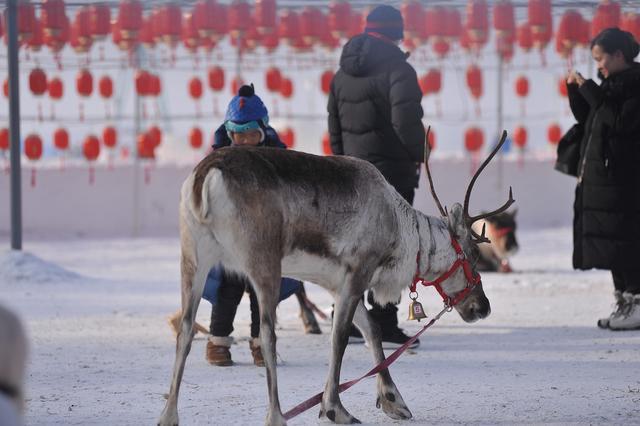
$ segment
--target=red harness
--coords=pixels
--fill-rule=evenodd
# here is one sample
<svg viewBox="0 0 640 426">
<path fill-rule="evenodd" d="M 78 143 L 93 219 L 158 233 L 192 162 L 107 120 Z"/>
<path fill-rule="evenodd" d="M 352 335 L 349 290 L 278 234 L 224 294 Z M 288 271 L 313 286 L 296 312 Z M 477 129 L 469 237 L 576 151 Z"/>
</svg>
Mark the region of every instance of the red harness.
<svg viewBox="0 0 640 426">
<path fill-rule="evenodd" d="M 474 286 L 481 283 L 481 279 L 480 274 L 474 272 L 460 245 L 453 235 L 451 235 L 451 243 L 457 255 L 457 259 L 448 270 L 433 281 L 427 281 L 420 276 L 419 266 L 420 250 L 418 252 L 416 260 L 417 264 L 416 271 L 412 283 L 409 288 L 411 293 L 416 293 L 417 284 L 420 283 L 424 286 L 433 286 L 438 292 L 442 298 L 446 306 L 450 308 L 456 305 L 468 295 L 472 290 Z M 459 267 L 462 267 L 467 280 L 467 286 L 451 299 L 442 289 L 441 283 L 450 277 Z"/>
<path fill-rule="evenodd" d="M 494 227 L 492 233 L 497 237 L 501 237 L 513 231 L 513 228 L 511 227 L 504 227 L 500 228 Z"/>
</svg>

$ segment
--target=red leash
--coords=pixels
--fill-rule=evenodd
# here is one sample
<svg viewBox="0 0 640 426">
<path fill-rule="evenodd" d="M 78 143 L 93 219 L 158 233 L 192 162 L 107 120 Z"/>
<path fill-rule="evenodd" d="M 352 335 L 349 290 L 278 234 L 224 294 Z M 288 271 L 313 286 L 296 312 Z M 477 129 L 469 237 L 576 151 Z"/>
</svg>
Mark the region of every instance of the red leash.
<svg viewBox="0 0 640 426">
<path fill-rule="evenodd" d="M 374 375 L 386 368 L 394 362 L 419 336 L 431 326 L 446 312 L 452 309 L 449 307 L 445 306 L 445 308 L 441 311 L 424 326 L 421 330 L 395 351 L 381 363 L 359 378 L 340 384 L 338 390 L 340 394 L 354 385 L 363 379 Z M 286 412 L 284 415 L 286 421 L 319 404 L 322 400 L 323 392 L 320 392 Z"/>
</svg>

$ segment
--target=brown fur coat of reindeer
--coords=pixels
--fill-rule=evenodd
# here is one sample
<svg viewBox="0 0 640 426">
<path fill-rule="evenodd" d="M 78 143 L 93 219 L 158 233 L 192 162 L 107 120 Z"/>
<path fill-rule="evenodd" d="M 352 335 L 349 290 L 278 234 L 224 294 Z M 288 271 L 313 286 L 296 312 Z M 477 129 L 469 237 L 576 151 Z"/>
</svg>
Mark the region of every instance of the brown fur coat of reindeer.
<svg viewBox="0 0 640 426">
<path fill-rule="evenodd" d="M 452 237 L 458 241 L 466 258 L 473 264 L 478 255 L 478 243 L 487 239 L 470 229 L 473 222 L 491 214 L 469 217 L 468 202 L 474 180 L 499 149 L 500 143 L 475 175 L 468 188 L 464 206 L 455 203 L 446 217 L 431 217 L 413 209 L 385 180 L 378 170 L 367 162 L 347 157 L 322 157 L 299 152 L 265 148 L 226 148 L 215 151 L 200 162 L 183 184 L 180 203 L 182 320 L 169 396 L 159 422 L 162 426 L 178 424 L 178 394 L 186 359 L 193 337 L 193 324 L 207 273 L 219 261 L 228 269 L 247 276 L 254 287 L 260 306 L 261 324 L 260 335 L 266 368 L 269 403 L 266 425 L 286 425 L 279 402 L 276 369 L 276 339 L 274 327 L 280 279 L 283 275 L 313 282 L 327 289 L 336 298 L 329 372 L 321 404 L 321 416 L 341 424 L 358 422 L 342 405 L 338 390 L 341 364 L 352 320 L 361 331 L 371 349 L 376 365 L 384 360 L 379 331 L 372 325 L 362 301 L 363 291 L 373 289 L 377 303 L 396 302 L 408 287 L 416 273 L 429 281 L 443 274 L 459 258 L 451 244 Z M 406 419 L 412 416 L 386 368 L 377 376 L 377 401 L 385 413 L 393 419 Z M 472 322 L 490 315 L 490 305 L 480 282 L 455 308 L 465 321 Z M 451 297 L 471 287 L 461 267 L 441 284 L 445 294 Z M 514 200 L 509 200 L 498 212 L 505 210 Z"/>
</svg>

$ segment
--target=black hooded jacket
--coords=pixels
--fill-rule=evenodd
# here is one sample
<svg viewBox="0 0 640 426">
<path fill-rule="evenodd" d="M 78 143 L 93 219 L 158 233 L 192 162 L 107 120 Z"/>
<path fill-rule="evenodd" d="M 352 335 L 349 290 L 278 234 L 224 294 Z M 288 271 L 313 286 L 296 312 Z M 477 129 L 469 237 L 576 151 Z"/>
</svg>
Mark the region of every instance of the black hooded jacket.
<svg viewBox="0 0 640 426">
<path fill-rule="evenodd" d="M 634 63 L 630 69 L 611 75 L 598 86 L 593 80 L 588 80 L 579 87 L 574 84 L 569 86 L 569 100 L 572 111 L 582 131 L 580 141 L 580 160 L 577 167 L 578 181 L 574 206 L 574 244 L 573 263 L 575 268 L 584 269 L 594 268 L 618 270 L 632 270 L 640 268 L 640 65 Z"/>
<path fill-rule="evenodd" d="M 337 155 L 348 155 L 368 161 L 377 167 L 391 184 L 400 192 L 418 187 L 418 164 L 424 160 L 425 132 L 422 122 L 423 112 L 421 105 L 422 95 L 415 70 L 406 60 L 407 56 L 394 43 L 366 34 L 362 34 L 354 37 L 344 46 L 340 61 L 340 68 L 333 79 L 328 100 L 328 123 L 332 152 Z"/>
</svg>

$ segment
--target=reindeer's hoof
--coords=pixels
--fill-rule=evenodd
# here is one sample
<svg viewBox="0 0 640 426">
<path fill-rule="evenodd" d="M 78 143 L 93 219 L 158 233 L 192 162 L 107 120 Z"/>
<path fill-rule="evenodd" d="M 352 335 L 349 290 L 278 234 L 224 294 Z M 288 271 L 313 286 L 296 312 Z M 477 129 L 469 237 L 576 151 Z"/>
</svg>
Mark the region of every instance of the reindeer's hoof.
<svg viewBox="0 0 640 426">
<path fill-rule="evenodd" d="M 383 412 L 389 417 L 395 420 L 403 420 L 412 418 L 412 414 L 407 407 L 401 397 L 397 398 L 393 393 L 389 392 L 382 398 L 379 395 L 376 401 L 376 408 L 382 408 Z"/>
<path fill-rule="evenodd" d="M 321 409 L 319 414 L 319 418 L 325 417 L 329 420 L 335 423 L 340 424 L 359 424 L 362 422 L 347 412 L 344 408 L 340 406 L 327 410 Z"/>
</svg>

